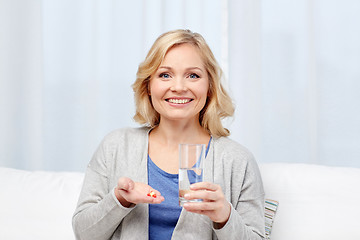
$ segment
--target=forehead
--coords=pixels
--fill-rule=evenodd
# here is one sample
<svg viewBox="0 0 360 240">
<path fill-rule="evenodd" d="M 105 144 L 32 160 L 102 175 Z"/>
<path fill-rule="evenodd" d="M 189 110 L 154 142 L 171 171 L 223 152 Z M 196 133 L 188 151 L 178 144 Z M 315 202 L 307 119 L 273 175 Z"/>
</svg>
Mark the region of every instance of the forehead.
<svg viewBox="0 0 360 240">
<path fill-rule="evenodd" d="M 174 64 L 187 65 L 191 65 L 189 66 L 195 65 L 198 67 L 204 67 L 204 63 L 202 55 L 200 53 L 200 49 L 196 46 L 193 44 L 187 43 L 183 43 L 183 44 L 172 46 L 165 55 L 161 65 L 166 64 Z"/>
</svg>

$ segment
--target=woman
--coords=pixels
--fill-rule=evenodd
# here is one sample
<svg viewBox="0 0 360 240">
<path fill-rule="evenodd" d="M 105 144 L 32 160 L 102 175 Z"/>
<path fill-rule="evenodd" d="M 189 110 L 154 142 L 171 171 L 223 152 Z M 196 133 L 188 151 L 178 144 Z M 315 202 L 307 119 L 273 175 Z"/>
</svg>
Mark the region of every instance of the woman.
<svg viewBox="0 0 360 240">
<path fill-rule="evenodd" d="M 222 126 L 221 119 L 232 115 L 234 111 L 231 99 L 220 83 L 221 71 L 210 49 L 201 35 L 185 30 L 176 30 L 161 35 L 154 43 L 145 60 L 139 67 L 136 80 L 132 87 L 135 93 L 136 111 L 135 120 L 147 127 L 119 129 L 106 136 L 94 155 L 88 166 L 78 205 L 73 217 L 74 231 L 78 239 L 247 239 L 264 239 L 264 194 L 260 174 L 256 163 L 251 154 L 239 144 L 227 138 L 229 131 Z M 192 192 L 184 196 L 187 200 L 202 198 L 203 202 L 193 202 L 184 204 L 183 209 L 179 206 L 177 181 L 178 167 L 178 147 L 180 143 L 207 144 L 207 154 L 204 167 L 204 182 L 192 185 Z"/>
</svg>

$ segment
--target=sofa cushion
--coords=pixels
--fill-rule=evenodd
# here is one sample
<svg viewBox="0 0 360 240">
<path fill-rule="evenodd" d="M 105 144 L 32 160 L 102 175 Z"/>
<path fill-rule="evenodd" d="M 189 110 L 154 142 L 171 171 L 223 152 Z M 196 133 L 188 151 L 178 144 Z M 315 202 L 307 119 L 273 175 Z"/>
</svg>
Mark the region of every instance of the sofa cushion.
<svg viewBox="0 0 360 240">
<path fill-rule="evenodd" d="M 330 167 L 317 165 L 303 164 L 271 163 L 273 164 L 260 164 L 260 168 L 264 184 L 266 198 L 276 199 L 280 204 L 272 229 L 271 235 L 271 239 L 278 240 L 284 239 L 299 240 L 324 240 L 353 239 L 360 239 L 360 220 L 359 222 L 360 210 L 359 206 L 360 200 L 360 169 L 356 168 Z"/>
<path fill-rule="evenodd" d="M 72 215 L 75 210 L 83 179 L 83 174 L 79 173 L 64 172 L 60 173 L 52 172 L 33 172 L 4 168 L 0 168 L 0 229 L 0 239 L 56 239 L 60 240 L 69 239 L 75 239 L 72 230 Z"/>
<path fill-rule="evenodd" d="M 280 204 L 272 227 L 271 234 L 271 239 L 278 240 L 317 240 L 360 239 L 360 222 L 358 218 L 360 211 L 358 204 L 360 200 L 360 169 L 356 168 L 327 167 L 323 166 L 306 164 L 259 164 L 262 175 L 267 199 L 276 199 Z M 71 218 L 76 206 L 83 179 L 83 173 L 59 172 L 31 172 L 0 167 L 0 239 L 54 239 L 69 240 L 74 239 L 71 223 Z"/>
</svg>

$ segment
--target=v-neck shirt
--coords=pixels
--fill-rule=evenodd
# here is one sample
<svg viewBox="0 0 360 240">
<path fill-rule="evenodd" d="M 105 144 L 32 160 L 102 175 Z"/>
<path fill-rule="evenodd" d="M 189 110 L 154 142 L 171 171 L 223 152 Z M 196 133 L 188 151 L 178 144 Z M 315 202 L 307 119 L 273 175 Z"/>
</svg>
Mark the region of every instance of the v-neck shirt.
<svg viewBox="0 0 360 240">
<path fill-rule="evenodd" d="M 148 184 L 153 188 L 159 191 L 165 199 L 161 204 L 149 204 L 149 240 L 154 240 L 171 239 L 172 234 L 174 229 L 176 225 L 182 209 L 179 205 L 178 174 L 172 174 L 165 171 L 158 167 L 151 159 L 148 154 Z M 212 137 L 211 136 L 206 149 L 205 157 L 207 155 Z"/>
</svg>

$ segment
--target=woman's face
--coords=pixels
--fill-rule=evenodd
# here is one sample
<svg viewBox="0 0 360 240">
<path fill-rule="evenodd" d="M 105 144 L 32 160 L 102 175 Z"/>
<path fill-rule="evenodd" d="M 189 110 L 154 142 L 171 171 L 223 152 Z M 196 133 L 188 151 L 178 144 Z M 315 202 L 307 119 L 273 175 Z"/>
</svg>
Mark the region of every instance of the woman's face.
<svg viewBox="0 0 360 240">
<path fill-rule="evenodd" d="M 209 82 L 208 75 L 203 62 L 197 48 L 191 44 L 180 44 L 182 45 L 175 46 L 168 51 L 163 61 L 155 73 L 151 78 L 150 82 L 149 91 L 154 109 L 160 114 L 160 120 L 195 120 L 198 122 L 200 112 L 205 105 L 209 88 Z"/>
</svg>

